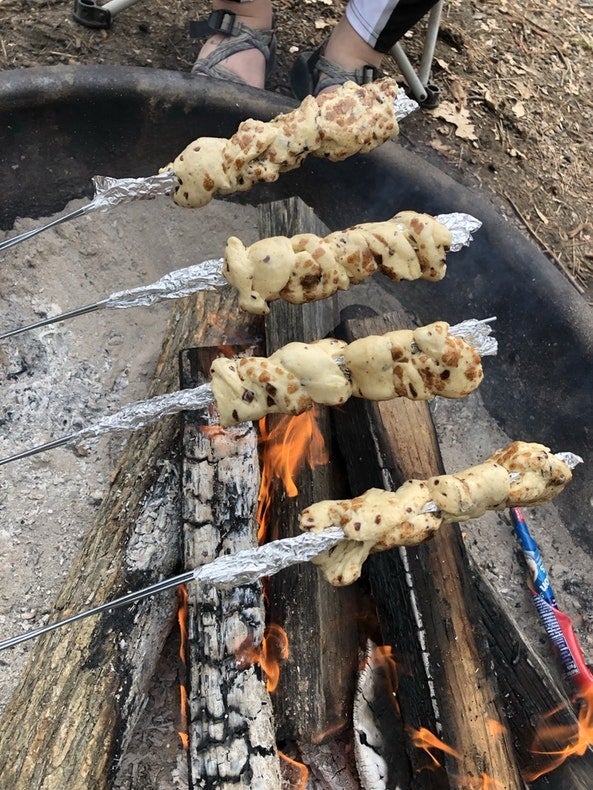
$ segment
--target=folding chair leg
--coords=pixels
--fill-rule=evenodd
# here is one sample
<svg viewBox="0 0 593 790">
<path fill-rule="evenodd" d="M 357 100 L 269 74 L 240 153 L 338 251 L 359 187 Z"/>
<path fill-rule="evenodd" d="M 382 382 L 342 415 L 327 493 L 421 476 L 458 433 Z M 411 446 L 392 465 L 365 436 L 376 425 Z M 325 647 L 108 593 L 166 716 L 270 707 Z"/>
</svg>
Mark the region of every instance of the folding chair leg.
<svg viewBox="0 0 593 790">
<path fill-rule="evenodd" d="M 400 43 L 398 42 L 391 48 L 390 53 L 394 58 L 400 71 L 414 98 L 422 105 L 426 107 L 433 107 L 438 105 L 439 89 L 429 83 L 432 65 L 442 14 L 444 0 L 440 0 L 431 10 L 429 14 L 425 42 L 418 72 L 414 69 Z"/>
<path fill-rule="evenodd" d="M 96 29 L 101 28 L 105 29 L 110 27 L 114 17 L 120 12 L 124 10 L 128 7 L 135 4 L 139 0 L 110 0 L 101 6 L 96 0 L 76 0 L 73 14 L 75 21 L 85 26 Z"/>
<path fill-rule="evenodd" d="M 425 87 L 429 82 L 436 45 L 442 16 L 443 6 L 443 0 L 440 0 L 431 10 L 428 20 L 425 43 L 418 72 L 419 79 Z"/>
</svg>

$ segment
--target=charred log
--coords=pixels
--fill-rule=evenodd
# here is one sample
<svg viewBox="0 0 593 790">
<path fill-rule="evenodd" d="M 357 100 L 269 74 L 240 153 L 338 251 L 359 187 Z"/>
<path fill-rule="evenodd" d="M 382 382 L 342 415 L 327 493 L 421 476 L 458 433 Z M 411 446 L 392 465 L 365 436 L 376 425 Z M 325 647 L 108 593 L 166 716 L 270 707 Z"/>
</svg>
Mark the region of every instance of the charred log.
<svg viewBox="0 0 593 790">
<path fill-rule="evenodd" d="M 279 759 L 276 750 L 272 705 L 257 661 L 264 634 L 265 618 L 261 583 L 224 590 L 210 587 L 188 589 L 188 718 L 190 787 L 203 788 L 278 787 L 280 783 Z M 256 511 L 260 477 L 256 431 L 251 423 L 222 430 L 205 414 L 186 415 L 183 434 L 183 481 L 184 563 L 189 570 L 224 554 L 233 554 L 256 545 Z M 193 349 L 184 354 L 184 386 L 193 386 L 206 380 L 211 358 L 210 350 Z"/>
<path fill-rule="evenodd" d="M 468 561 L 458 526 L 451 526 L 417 549 L 384 552 L 370 557 L 367 563 L 367 577 L 377 604 L 385 643 L 391 645 L 401 660 L 398 696 L 407 732 L 424 727 L 442 738 L 459 753 L 459 758 L 440 754 L 441 769 L 428 762 L 423 751 L 408 745 L 417 787 L 467 788 L 489 775 L 507 789 L 523 787 L 509 735 L 503 731 L 494 739 L 489 728 L 489 719 L 505 722 L 504 714 L 476 604 Z M 442 472 L 442 463 L 427 404 L 401 398 L 376 404 L 352 399 L 344 410 L 334 414 L 344 457 L 350 460 L 348 472 L 355 495 L 372 486 L 395 487 L 411 476 L 421 478 Z M 392 314 L 345 321 L 340 334 L 348 341 L 367 334 L 378 334 L 410 323 L 402 309 Z"/>
<path fill-rule="evenodd" d="M 286 740 L 309 744 L 329 739 L 342 731 L 350 723 L 358 655 L 357 613 L 358 599 L 356 588 L 336 590 L 326 583 L 312 564 L 302 564 L 282 572 L 269 579 L 269 620 L 284 627 L 288 636 L 290 657 L 282 666 L 278 690 L 273 696 L 279 741 Z M 328 412 L 320 412 L 318 424 L 326 446 L 329 463 L 312 469 L 304 464 L 295 480 L 299 493 L 293 498 L 287 498 L 278 486 L 275 491 L 269 539 L 299 534 L 298 515 L 301 509 L 315 501 L 344 495 L 345 491 L 342 472 L 332 440 Z M 307 341 L 325 336 L 336 323 L 336 303 L 334 298 L 299 306 L 276 301 L 266 321 L 266 348 L 268 354 L 291 340 Z M 324 234 L 328 231 L 299 198 L 265 205 L 260 210 L 260 229 L 263 236 L 309 232 Z"/>
<path fill-rule="evenodd" d="M 19 789 L 80 787 L 109 788 L 119 756 L 141 708 L 141 701 L 169 631 L 176 608 L 175 593 L 151 598 L 133 607 L 86 620 L 47 635 L 35 643 L 19 685 L 0 720 L 0 757 L 3 787 Z M 84 605 L 99 604 L 177 571 L 178 553 L 161 550 L 164 545 L 179 546 L 180 521 L 170 493 L 178 481 L 171 459 L 178 458 L 178 419 L 168 418 L 132 435 L 126 444 L 109 489 L 58 596 L 53 619 L 72 614 Z M 215 342 L 206 317 L 224 308 L 226 296 L 212 295 L 180 301 L 169 325 L 149 395 L 155 395 L 178 388 L 178 353 L 201 336 Z M 162 524 L 168 535 L 152 550 L 146 542 L 147 522 Z"/>
</svg>

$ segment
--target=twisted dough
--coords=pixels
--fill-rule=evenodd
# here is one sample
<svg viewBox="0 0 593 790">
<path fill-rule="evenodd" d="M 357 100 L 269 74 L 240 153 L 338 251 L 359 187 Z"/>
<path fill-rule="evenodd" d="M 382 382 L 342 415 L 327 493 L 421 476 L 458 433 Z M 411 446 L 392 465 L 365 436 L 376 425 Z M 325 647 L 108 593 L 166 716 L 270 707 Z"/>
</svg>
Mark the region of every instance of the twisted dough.
<svg viewBox="0 0 593 790">
<path fill-rule="evenodd" d="M 252 313 L 265 314 L 269 312 L 268 302 L 281 298 L 291 303 L 300 304 L 325 298 L 364 280 L 378 269 L 394 281 L 422 279 L 435 281 L 443 278 L 446 271 L 446 254 L 451 244 L 450 230 L 429 215 L 406 210 L 383 222 L 360 224 L 345 230 L 332 233 L 323 238 L 307 232 L 290 238 L 282 236 L 263 239 L 246 248 L 238 238 L 230 237 L 227 242 L 223 272 L 227 280 L 238 290 L 240 308 Z"/>
<path fill-rule="evenodd" d="M 299 167 L 308 154 L 339 161 L 357 153 L 370 151 L 398 134 L 394 103 L 399 88 L 393 79 L 385 78 L 362 86 L 349 81 L 336 90 L 316 97 L 309 96 L 293 111 L 279 115 L 268 122 L 249 119 L 241 123 L 232 138 L 199 138 L 186 147 L 162 172 L 174 170 L 180 184 L 174 195 L 175 203 L 187 207 L 199 207 L 205 205 L 217 194 L 225 195 L 249 189 L 255 182 L 275 182 L 281 173 Z"/>
<path fill-rule="evenodd" d="M 364 337 L 348 344 L 336 339 L 326 339 L 311 343 L 293 342 L 279 349 L 268 358 L 250 357 L 233 359 L 217 358 L 210 369 L 212 388 L 223 426 L 260 418 L 269 413 L 298 414 L 312 407 L 313 403 L 329 405 L 341 405 L 352 395 L 373 400 L 385 400 L 400 396 L 416 400 L 432 399 L 436 394 L 449 398 L 463 397 L 477 388 L 483 377 L 480 356 L 467 342 L 448 333 L 449 325 L 445 322 L 436 322 L 414 330 L 398 330 L 381 335 Z"/>
<path fill-rule="evenodd" d="M 431 537 L 443 523 L 463 521 L 481 516 L 488 510 L 545 503 L 560 493 L 572 478 L 570 467 L 543 445 L 516 441 L 494 454 L 483 463 L 453 475 L 441 475 L 425 480 L 408 480 L 394 492 L 371 489 L 355 499 L 317 502 L 301 512 L 300 524 L 303 530 L 320 531 L 337 524 L 345 531 L 346 539 L 314 560 L 331 583 L 337 585 L 350 584 L 360 576 L 362 564 L 370 553 L 398 546 L 414 546 Z M 420 512 L 430 500 L 436 504 L 438 512 Z M 519 472 L 518 480 L 510 476 L 511 472 Z"/>
</svg>

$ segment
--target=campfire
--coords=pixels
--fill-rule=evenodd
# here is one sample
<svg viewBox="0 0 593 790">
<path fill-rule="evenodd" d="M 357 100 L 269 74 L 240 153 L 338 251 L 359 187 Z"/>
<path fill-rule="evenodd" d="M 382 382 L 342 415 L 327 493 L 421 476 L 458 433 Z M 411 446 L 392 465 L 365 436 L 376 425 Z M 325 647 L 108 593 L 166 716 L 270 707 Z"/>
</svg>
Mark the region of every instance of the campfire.
<svg viewBox="0 0 593 790">
<path fill-rule="evenodd" d="M 420 340 L 449 330 L 445 322 L 424 327 L 397 356 L 393 328 L 410 324 L 406 314 L 338 316 L 335 299 L 302 305 L 278 301 L 284 287 L 263 298 L 259 315 L 269 311 L 266 319 L 238 312 L 235 292 L 198 293 L 189 304 L 204 319 L 200 332 L 186 322 L 166 344 L 163 355 L 171 369 L 179 359 L 183 391 L 205 384 L 223 343 L 265 369 L 270 358 L 295 340 L 309 347 L 332 333 L 349 364 L 333 351 L 323 360 L 348 396 L 334 401 L 310 398 L 301 414 L 288 418 L 270 414 L 256 426 L 238 415 L 219 420 L 223 398 L 210 398 L 204 408 L 186 411 L 181 429 L 175 419 L 146 424 L 131 440 L 101 513 L 102 523 L 74 570 L 80 580 L 97 571 L 97 585 L 89 600 L 101 607 L 101 617 L 42 638 L 33 650 L 30 672 L 5 717 L 12 730 L 32 706 L 39 721 L 21 729 L 32 750 L 25 760 L 31 783 L 43 781 L 37 757 L 49 766 L 54 786 L 73 786 L 71 778 L 97 788 L 112 784 L 141 708 L 149 671 L 176 616 L 182 636 L 179 652 L 180 699 L 177 713 L 189 778 L 176 777 L 183 787 L 226 786 L 328 788 L 430 787 L 485 788 L 533 786 L 551 773 L 582 782 L 591 775 L 589 698 L 581 687 L 578 704 L 564 692 L 560 679 L 542 667 L 496 597 L 468 560 L 461 529 L 453 523 L 480 511 L 479 480 L 470 507 L 447 509 L 438 488 L 445 480 L 430 416 L 412 381 L 411 398 L 363 399 L 371 381 L 368 346 L 358 341 L 389 336 L 391 362 L 423 352 Z M 146 508 L 153 514 L 172 491 L 179 494 L 182 535 L 181 565 L 191 577 L 179 597 L 163 595 L 161 606 L 145 601 L 127 609 L 113 606 L 113 595 L 159 582 L 162 570 L 125 566 L 130 533 Z M 278 541 L 320 534 L 327 525 L 343 532 L 315 559 L 257 578 L 252 574 L 231 587 L 209 583 L 198 572 L 222 561 L 238 563 Z M 417 514 L 427 528 L 409 532 L 406 519 L 398 539 L 378 528 L 384 515 L 373 510 L 381 492 L 392 507 L 412 480 L 418 489 L 430 487 L 429 508 Z M 496 457 L 483 462 L 505 492 L 497 507 L 522 475 Z M 466 379 L 480 384 L 479 356 L 469 347 Z M 290 207 L 303 231 L 315 222 L 294 201 Z M 57 604 L 64 617 L 73 616 L 71 588 Z M 47 688 L 43 682 L 58 661 L 63 681 Z M 470 488 L 478 473 L 470 469 L 454 477 Z M 345 572 L 335 558 L 350 557 L 352 551 L 360 559 Z M 246 386 L 238 398 L 248 408 L 254 399 Z M 325 525 L 320 514 L 338 512 L 344 516 Z M 279 411 L 273 393 L 267 388 L 269 412 Z M 550 463 L 566 464 L 563 458 L 543 450 Z M 73 742 L 85 753 L 81 769 Z M 313 401 L 336 407 L 312 410 Z M 270 237 L 284 229 L 271 226 Z"/>
</svg>

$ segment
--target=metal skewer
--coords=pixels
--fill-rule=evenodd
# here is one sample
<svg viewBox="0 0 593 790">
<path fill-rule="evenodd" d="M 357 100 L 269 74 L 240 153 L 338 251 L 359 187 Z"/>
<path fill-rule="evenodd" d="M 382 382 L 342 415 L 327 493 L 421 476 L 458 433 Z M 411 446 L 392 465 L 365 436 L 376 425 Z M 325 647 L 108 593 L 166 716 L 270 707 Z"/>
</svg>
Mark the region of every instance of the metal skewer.
<svg viewBox="0 0 593 790">
<path fill-rule="evenodd" d="M 72 434 L 36 447 L 30 448 L 13 455 L 0 459 L 0 466 L 35 455 L 54 448 L 113 432 L 136 430 L 144 427 L 150 423 L 167 416 L 184 411 L 203 408 L 214 402 L 211 385 L 207 383 L 198 387 L 181 390 L 129 404 L 113 414 L 104 416 L 93 423 Z M 483 320 L 469 319 L 449 328 L 449 333 L 462 338 L 482 356 L 496 355 L 497 351 L 497 342 L 491 335 L 490 323 L 495 318 L 488 318 Z M 339 366 L 339 357 L 334 360 Z"/>
<path fill-rule="evenodd" d="M 94 176 L 91 180 L 94 186 L 94 197 L 88 204 L 43 225 L 4 240 L 0 244 L 0 252 L 5 250 L 42 232 L 72 219 L 83 216 L 96 210 L 105 211 L 112 207 L 126 202 L 168 194 L 179 185 L 175 173 L 169 172 L 143 178 L 127 178 L 117 179 L 107 176 Z"/>
<path fill-rule="evenodd" d="M 223 258 L 207 260 L 192 266 L 170 272 L 153 283 L 126 290 L 115 292 L 100 301 L 53 316 L 43 319 L 32 324 L 8 331 L 0 335 L 0 340 L 4 340 L 27 331 L 102 309 L 122 309 L 131 307 L 148 306 L 167 299 L 178 299 L 199 291 L 213 290 L 229 285 L 222 273 Z"/>
<path fill-rule="evenodd" d="M 40 320 L 36 322 L 0 334 L 0 340 L 5 340 L 25 332 L 102 309 L 119 309 L 142 306 L 149 306 L 163 300 L 181 298 L 200 291 L 221 288 L 228 284 L 222 272 L 224 258 L 206 260 L 206 261 L 168 273 L 155 282 L 134 288 L 115 292 L 97 302 Z M 455 252 L 468 245 L 472 239 L 472 233 L 481 227 L 481 221 L 470 215 L 459 213 L 437 215 L 435 219 L 451 231 L 453 239 L 450 251 Z"/>
<path fill-rule="evenodd" d="M 11 330 L 0 335 L 0 340 L 4 340 L 31 330 L 35 329 L 58 322 L 84 315 L 108 306 L 106 298 L 97 302 L 56 315 L 47 317 L 32 324 Z"/>
<path fill-rule="evenodd" d="M 6 239 L 0 243 L 0 251 L 5 250 L 42 232 L 74 218 L 80 217 L 87 213 L 89 209 L 86 206 L 75 210 L 46 224 L 22 233 L 16 236 Z"/>
<path fill-rule="evenodd" d="M 179 185 L 177 178 L 173 172 L 167 172 L 143 178 L 126 178 L 118 179 L 107 176 L 95 176 L 91 179 L 95 188 L 95 193 L 91 202 L 83 207 L 41 226 L 0 242 L 0 252 L 24 241 L 39 233 L 73 218 L 82 216 L 95 210 L 106 210 L 121 203 L 168 194 Z M 398 122 L 419 108 L 418 103 L 406 95 L 404 90 L 400 89 L 393 103 L 395 116 Z"/>
<path fill-rule="evenodd" d="M 244 550 L 232 555 L 221 556 L 209 563 L 195 569 L 161 581 L 58 621 L 32 630 L 0 642 L 0 651 L 4 650 L 90 616 L 122 607 L 169 589 L 194 581 L 204 585 L 229 586 L 234 587 L 254 583 L 264 576 L 272 575 L 293 564 L 308 561 L 336 545 L 345 535 L 340 527 L 333 527 L 319 533 L 307 532 L 295 537 L 281 539 L 256 548 Z"/>
</svg>

